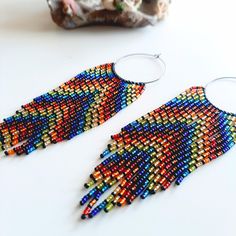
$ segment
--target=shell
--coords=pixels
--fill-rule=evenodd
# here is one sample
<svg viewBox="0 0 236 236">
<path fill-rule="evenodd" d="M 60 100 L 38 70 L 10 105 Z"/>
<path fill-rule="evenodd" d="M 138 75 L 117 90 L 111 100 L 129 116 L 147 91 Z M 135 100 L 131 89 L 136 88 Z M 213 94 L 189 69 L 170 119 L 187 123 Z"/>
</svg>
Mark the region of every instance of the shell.
<svg viewBox="0 0 236 236">
<path fill-rule="evenodd" d="M 117 25 L 127 27 L 139 27 L 148 25 L 152 25 L 156 24 L 160 20 L 161 20 L 167 15 L 170 2 L 170 0 L 47 0 L 51 13 L 53 21 L 58 25 L 62 27 L 67 29 L 71 29 L 76 28 L 82 26 L 95 24 L 112 25 Z"/>
</svg>

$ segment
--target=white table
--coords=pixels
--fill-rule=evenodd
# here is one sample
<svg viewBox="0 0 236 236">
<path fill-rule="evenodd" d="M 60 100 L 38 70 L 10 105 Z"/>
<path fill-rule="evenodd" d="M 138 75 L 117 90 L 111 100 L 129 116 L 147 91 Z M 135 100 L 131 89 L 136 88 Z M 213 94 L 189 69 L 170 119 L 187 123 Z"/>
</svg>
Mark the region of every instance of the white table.
<svg viewBox="0 0 236 236">
<path fill-rule="evenodd" d="M 49 149 L 36 151 L 26 158 L 1 159 L 0 164 L 0 236 L 64 236 L 85 235 L 89 236 L 148 235 L 204 236 L 208 235 L 221 236 L 236 236 L 236 149 L 234 148 L 224 156 L 192 173 L 179 187 L 171 187 L 166 191 L 150 197 L 142 202 L 138 200 L 131 206 L 113 210 L 110 214 L 102 214 L 89 221 L 80 221 L 80 214 L 82 209 L 77 207 L 79 200 L 86 192 L 83 185 L 92 170 L 99 162 L 99 155 L 109 141 L 109 137 L 129 122 L 164 103 L 192 85 L 203 85 L 212 79 L 221 76 L 236 75 L 236 30 L 235 26 L 236 18 L 235 10 L 236 4 L 234 0 L 201 0 L 195 1 L 191 0 L 173 1 L 168 18 L 157 26 L 138 29 L 127 29 L 107 27 L 92 27 L 69 31 L 62 30 L 52 23 L 47 6 L 45 1 L 20 0 L 16 1 L 1 0 L 0 11 L 0 120 L 10 115 L 20 106 L 35 97 L 57 86 L 82 70 L 101 63 L 112 61 L 125 54 L 133 52 L 147 52 L 154 53 L 161 52 L 167 65 L 167 71 L 163 80 L 147 88 L 143 96 L 136 102 L 101 126 L 64 143 L 50 146 Z M 216 88 L 217 93 L 211 93 L 210 99 L 224 108 L 236 113 L 235 94 L 236 85 L 230 86 L 228 91 L 223 85 Z"/>
</svg>

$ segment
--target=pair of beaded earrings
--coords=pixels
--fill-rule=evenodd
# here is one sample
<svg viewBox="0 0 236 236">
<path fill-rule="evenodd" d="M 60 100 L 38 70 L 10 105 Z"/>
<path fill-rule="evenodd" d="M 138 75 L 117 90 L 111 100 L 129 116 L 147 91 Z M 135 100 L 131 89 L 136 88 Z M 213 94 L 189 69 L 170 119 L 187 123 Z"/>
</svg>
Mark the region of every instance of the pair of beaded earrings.
<svg viewBox="0 0 236 236">
<path fill-rule="evenodd" d="M 103 210 L 107 213 L 116 206 L 123 206 L 131 203 L 139 196 L 143 199 L 152 194 L 166 189 L 174 182 L 178 185 L 192 172 L 199 167 L 213 160 L 227 152 L 236 142 L 236 114 L 223 111 L 212 104 L 207 98 L 206 89 L 209 84 L 218 80 L 229 79 L 225 77 L 214 80 L 203 87 L 191 87 L 167 103 L 122 128 L 120 133 L 114 135 L 106 150 L 100 156 L 106 159 L 98 165 L 90 176 L 90 180 L 85 185 L 86 189 L 96 185 L 90 192 L 81 199 L 81 205 L 87 204 L 81 217 L 84 219 L 93 217 Z M 144 92 L 145 84 L 157 81 L 158 79 L 148 82 L 132 82 L 119 77 L 115 70 L 115 66 L 120 60 L 115 63 L 109 63 L 92 68 L 81 73 L 54 90 L 36 98 L 31 102 L 25 105 L 12 116 L 5 119 L 0 125 L 0 151 L 4 151 L 5 155 L 16 155 L 28 154 L 39 148 L 45 148 L 50 144 L 67 140 L 89 129 L 100 125 L 137 99 Z M 165 65 L 158 55 L 142 54 L 131 54 L 124 57 L 140 55 L 150 57 L 162 63 L 164 72 Z M 115 187 L 114 191 L 99 204 L 96 204 L 103 194 L 112 187 Z"/>
</svg>

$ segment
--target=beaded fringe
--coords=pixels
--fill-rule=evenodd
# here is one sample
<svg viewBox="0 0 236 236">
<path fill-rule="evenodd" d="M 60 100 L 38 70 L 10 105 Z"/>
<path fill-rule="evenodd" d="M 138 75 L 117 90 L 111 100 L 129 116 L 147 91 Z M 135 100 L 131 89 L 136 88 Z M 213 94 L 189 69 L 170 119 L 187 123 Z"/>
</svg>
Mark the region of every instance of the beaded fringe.
<svg viewBox="0 0 236 236">
<path fill-rule="evenodd" d="M 143 92 L 145 85 L 142 83 L 136 83 L 122 79 L 113 70 L 113 63 L 109 63 L 86 70 L 50 92 L 36 98 L 31 102 L 25 105 L 12 116 L 5 119 L 3 123 L 0 123 L 0 151 L 5 151 L 5 155 L 16 155 L 28 154 L 39 148 L 44 148 L 53 143 L 55 144 L 64 140 L 69 140 L 83 132 L 99 125 L 103 123 L 124 108 L 136 100 Z"/>
<path fill-rule="evenodd" d="M 236 115 L 225 112 L 217 108 L 207 100 L 204 87 L 192 87 L 181 94 L 166 104 L 131 123 L 124 127 L 120 133 L 112 136 L 112 140 L 105 151 L 101 154 L 101 157 L 107 157 L 102 163 L 98 165 L 90 176 L 91 178 L 89 182 L 85 184 L 86 189 L 96 185 L 89 193 L 82 198 L 81 205 L 88 203 L 82 215 L 83 219 L 93 217 L 103 210 L 107 213 L 116 206 L 123 206 L 131 203 L 139 196 L 143 199 L 150 195 L 162 190 L 166 190 L 174 181 L 178 186 L 184 178 L 199 167 L 217 158 L 229 150 L 236 143 Z M 104 200 L 100 204 L 96 204 L 102 194 L 114 186 L 115 190 Z"/>
</svg>

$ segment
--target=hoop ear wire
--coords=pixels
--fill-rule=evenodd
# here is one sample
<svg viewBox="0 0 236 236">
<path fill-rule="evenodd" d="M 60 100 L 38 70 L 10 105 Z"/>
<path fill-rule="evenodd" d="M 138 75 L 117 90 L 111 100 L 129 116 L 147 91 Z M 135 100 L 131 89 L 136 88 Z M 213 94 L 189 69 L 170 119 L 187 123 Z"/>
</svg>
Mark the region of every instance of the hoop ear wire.
<svg viewBox="0 0 236 236">
<path fill-rule="evenodd" d="M 141 83 L 148 84 L 153 83 L 158 81 L 164 76 L 166 69 L 166 64 L 162 58 L 160 58 L 161 54 L 156 54 L 140 53 L 134 53 L 132 54 L 128 54 L 117 59 L 114 63 L 114 67 L 113 67 L 116 74 L 119 74 L 116 72 L 116 68 L 115 68 L 117 64 L 121 61 L 130 57 L 139 57 L 139 56 L 151 58 L 154 60 L 156 60 L 160 63 L 162 68 L 162 72 L 160 76 L 157 78 L 153 80 L 145 82 L 143 82 Z"/>
<path fill-rule="evenodd" d="M 210 87 L 208 86 L 216 82 L 224 80 L 235 80 L 236 83 L 236 77 L 232 76 L 233 77 L 228 76 L 226 77 L 220 77 L 212 80 L 205 85 L 205 89 L 206 91 L 207 87 Z"/>
</svg>

